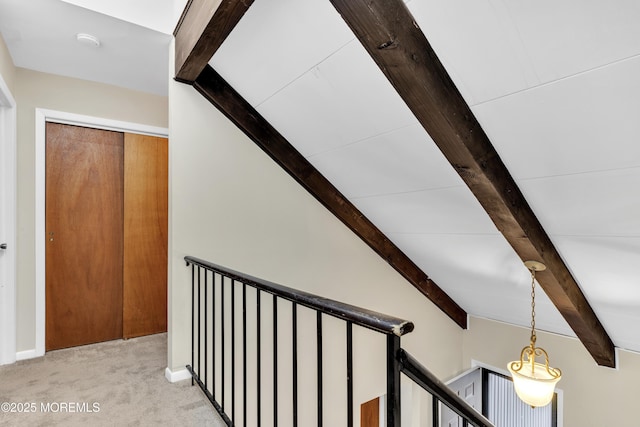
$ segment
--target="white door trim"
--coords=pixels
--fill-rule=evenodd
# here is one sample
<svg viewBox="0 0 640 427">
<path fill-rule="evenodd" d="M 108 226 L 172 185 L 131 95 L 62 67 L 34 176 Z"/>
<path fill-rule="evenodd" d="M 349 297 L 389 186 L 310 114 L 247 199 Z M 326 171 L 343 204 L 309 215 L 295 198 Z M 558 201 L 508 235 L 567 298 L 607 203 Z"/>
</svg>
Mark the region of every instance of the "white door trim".
<svg viewBox="0 0 640 427">
<path fill-rule="evenodd" d="M 12 363 L 16 360 L 16 242 L 17 217 L 16 212 L 17 159 L 16 154 L 17 147 L 16 136 L 16 103 L 9 89 L 1 75 L 0 76 L 0 171 L 3 175 L 0 181 L 0 207 L 4 224 L 0 224 L 1 233 L 0 237 L 1 243 L 7 243 L 7 250 L 1 251 L 3 272 L 0 276 L 0 365 Z"/>
<path fill-rule="evenodd" d="M 45 350 L 45 291 L 46 273 L 45 269 L 46 261 L 45 243 L 46 239 L 45 222 L 45 154 L 46 140 L 45 129 L 46 122 L 53 122 L 109 130 L 157 136 L 168 137 L 168 129 L 135 123 L 108 119 L 52 110 L 36 108 L 35 117 L 35 147 L 36 151 L 35 166 L 35 262 L 35 348 L 33 352 L 24 352 L 24 358 L 44 356 Z"/>
</svg>

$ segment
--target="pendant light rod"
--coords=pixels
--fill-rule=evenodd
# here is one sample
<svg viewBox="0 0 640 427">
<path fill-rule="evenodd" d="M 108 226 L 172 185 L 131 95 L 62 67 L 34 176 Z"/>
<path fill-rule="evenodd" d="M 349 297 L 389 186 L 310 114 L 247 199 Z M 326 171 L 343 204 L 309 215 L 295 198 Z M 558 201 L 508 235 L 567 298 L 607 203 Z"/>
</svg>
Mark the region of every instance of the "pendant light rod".
<svg viewBox="0 0 640 427">
<path fill-rule="evenodd" d="M 543 271 L 547 268 L 545 265 L 539 262 L 535 261 L 525 261 L 525 266 L 530 270 L 531 276 L 531 334 L 530 338 L 531 344 L 531 349 L 535 348 L 535 344 L 537 336 L 535 330 L 535 273 L 538 271 Z M 532 366 L 533 369 L 533 363 Z"/>
</svg>

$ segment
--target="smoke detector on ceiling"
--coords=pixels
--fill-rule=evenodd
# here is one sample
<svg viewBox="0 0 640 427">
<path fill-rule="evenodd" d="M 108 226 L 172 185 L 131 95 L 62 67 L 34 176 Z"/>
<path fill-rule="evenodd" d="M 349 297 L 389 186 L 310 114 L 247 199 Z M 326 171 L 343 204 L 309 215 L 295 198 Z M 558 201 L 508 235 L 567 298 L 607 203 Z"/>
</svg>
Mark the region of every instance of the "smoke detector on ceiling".
<svg viewBox="0 0 640 427">
<path fill-rule="evenodd" d="M 100 47 L 101 43 L 99 39 L 97 37 L 90 34 L 84 33 L 79 33 L 75 36 L 78 42 L 95 48 Z"/>
</svg>

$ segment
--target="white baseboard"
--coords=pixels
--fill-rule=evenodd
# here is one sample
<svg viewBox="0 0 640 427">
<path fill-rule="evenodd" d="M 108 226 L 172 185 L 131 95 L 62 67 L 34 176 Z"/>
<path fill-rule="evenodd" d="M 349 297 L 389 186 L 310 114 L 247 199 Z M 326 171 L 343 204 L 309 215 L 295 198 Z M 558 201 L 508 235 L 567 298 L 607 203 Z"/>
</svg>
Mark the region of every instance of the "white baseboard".
<svg viewBox="0 0 640 427">
<path fill-rule="evenodd" d="M 186 369 L 181 369 L 176 371 L 172 371 L 171 369 L 167 367 L 165 371 L 165 376 L 167 380 L 171 383 L 173 383 L 191 378 L 191 376 L 190 372 Z"/>
<path fill-rule="evenodd" d="M 37 353 L 39 352 L 35 349 L 30 349 L 32 350 L 28 350 L 17 352 L 16 355 L 16 359 L 17 361 L 30 359 L 40 357 L 44 355 Z"/>
<path fill-rule="evenodd" d="M 12 364 L 16 362 L 16 358 L 15 353 L 13 357 L 9 357 L 4 359 L 0 359 L 0 366 Z"/>
</svg>

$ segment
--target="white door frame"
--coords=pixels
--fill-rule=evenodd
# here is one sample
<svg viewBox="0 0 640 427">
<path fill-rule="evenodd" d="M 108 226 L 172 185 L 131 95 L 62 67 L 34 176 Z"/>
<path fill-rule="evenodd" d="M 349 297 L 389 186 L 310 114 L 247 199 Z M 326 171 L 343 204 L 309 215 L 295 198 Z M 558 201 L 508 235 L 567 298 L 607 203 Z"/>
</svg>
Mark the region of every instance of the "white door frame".
<svg viewBox="0 0 640 427">
<path fill-rule="evenodd" d="M 7 243 L 7 250 L 0 250 L 0 365 L 12 363 L 16 360 L 16 241 L 17 218 L 16 213 L 17 159 L 16 152 L 17 148 L 16 131 L 16 103 L 9 89 L 1 75 L 0 76 L 0 171 L 2 175 L 0 179 L 0 217 L 2 222 L 0 226 L 0 243 Z"/>
<path fill-rule="evenodd" d="M 45 243 L 46 239 L 45 220 L 45 192 L 46 184 L 45 175 L 46 141 L 45 128 L 46 122 L 51 122 L 81 126 L 114 131 L 125 132 L 164 137 L 168 137 L 168 129 L 135 123 L 108 119 L 46 109 L 36 108 L 35 117 L 35 142 L 36 146 L 35 173 L 35 261 L 35 349 L 31 351 L 21 352 L 18 358 L 22 359 L 43 356 L 45 352 L 45 304 L 46 260 Z"/>
</svg>

